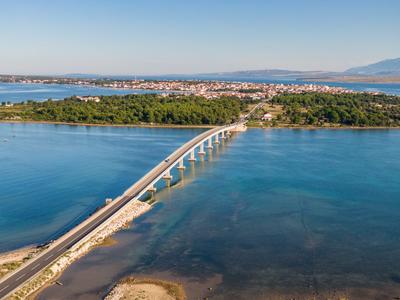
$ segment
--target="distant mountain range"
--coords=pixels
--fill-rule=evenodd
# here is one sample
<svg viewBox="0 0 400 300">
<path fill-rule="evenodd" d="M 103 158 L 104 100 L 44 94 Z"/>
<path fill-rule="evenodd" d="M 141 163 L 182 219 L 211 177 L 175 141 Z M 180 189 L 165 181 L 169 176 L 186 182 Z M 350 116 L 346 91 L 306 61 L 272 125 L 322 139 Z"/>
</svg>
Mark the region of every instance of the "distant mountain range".
<svg viewBox="0 0 400 300">
<path fill-rule="evenodd" d="M 339 75 L 339 73 L 332 72 L 318 71 L 299 71 L 295 70 L 273 69 L 265 69 L 261 70 L 249 70 L 229 72 L 210 73 L 200 74 L 197 75 L 201 77 L 222 78 L 232 79 L 239 78 L 267 79 L 282 79 L 291 80 L 307 78 L 315 78 L 326 77 L 330 76 Z"/>
<path fill-rule="evenodd" d="M 369 65 L 351 68 L 343 72 L 315 71 L 300 71 L 277 69 L 251 70 L 231 72 L 212 73 L 204 74 L 199 74 L 199 76 L 215 78 L 219 78 L 236 79 L 234 78 L 263 79 L 311 80 L 328 81 L 375 81 L 373 82 L 382 81 L 400 81 L 400 58 L 385 60 L 375 63 Z"/>
<path fill-rule="evenodd" d="M 301 71 L 277 69 L 252 70 L 229 72 L 201 74 L 199 75 L 205 76 L 238 77 L 252 77 L 256 78 L 259 77 L 266 78 L 270 77 L 295 78 L 297 79 L 310 78 L 335 77 L 340 76 L 349 76 L 353 75 L 360 76 L 400 76 L 400 58 L 389 59 L 368 65 L 359 67 L 351 68 L 343 72 L 315 71 Z"/>
<path fill-rule="evenodd" d="M 397 59 L 389 59 L 385 60 L 375 63 L 364 66 L 352 68 L 345 71 L 345 73 L 356 75 L 377 76 L 400 76 L 400 58 L 395 58 Z"/>
<path fill-rule="evenodd" d="M 229 72 L 208 73 L 196 74 L 171 74 L 152 76 L 142 76 L 138 75 L 137 78 L 146 79 L 184 79 L 215 80 L 258 80 L 305 80 L 328 81 L 354 81 L 377 82 L 387 82 L 391 81 L 396 82 L 400 82 L 400 58 L 389 59 L 364 66 L 351 68 L 343 72 L 315 71 L 302 71 L 278 69 L 248 70 Z M 73 78 L 90 78 L 97 79 L 101 78 L 120 79 L 135 79 L 136 77 L 132 75 L 118 76 L 114 75 L 82 74 L 67 74 L 62 77 Z"/>
</svg>

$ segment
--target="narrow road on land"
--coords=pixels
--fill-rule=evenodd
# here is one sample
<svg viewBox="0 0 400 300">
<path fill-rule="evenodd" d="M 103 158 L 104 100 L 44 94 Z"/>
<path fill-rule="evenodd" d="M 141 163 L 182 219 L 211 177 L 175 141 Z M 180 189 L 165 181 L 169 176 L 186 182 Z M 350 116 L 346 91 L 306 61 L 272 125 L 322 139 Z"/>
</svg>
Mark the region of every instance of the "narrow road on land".
<svg viewBox="0 0 400 300">
<path fill-rule="evenodd" d="M 29 279 L 33 277 L 56 260 L 60 256 L 106 221 L 130 201 L 136 198 L 142 192 L 148 189 L 153 182 L 155 180 L 176 163 L 189 151 L 196 145 L 224 129 L 228 130 L 244 123 L 242 122 L 229 125 L 213 128 L 199 135 L 185 144 L 174 152 L 164 161 L 159 164 L 138 181 L 132 187 L 128 194 L 115 201 L 119 201 L 113 205 L 108 205 L 101 214 L 90 217 L 87 223 L 60 243 L 53 247 L 51 246 L 37 257 L 33 258 L 23 265 L 15 272 L 11 276 L 0 281 L 0 299 L 5 297 Z"/>
</svg>

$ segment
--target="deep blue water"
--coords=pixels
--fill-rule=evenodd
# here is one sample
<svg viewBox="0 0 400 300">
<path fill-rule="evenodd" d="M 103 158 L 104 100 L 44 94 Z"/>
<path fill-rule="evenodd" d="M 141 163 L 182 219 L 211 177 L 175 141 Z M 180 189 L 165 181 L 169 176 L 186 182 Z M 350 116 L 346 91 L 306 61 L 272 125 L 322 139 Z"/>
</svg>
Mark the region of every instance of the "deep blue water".
<svg viewBox="0 0 400 300">
<path fill-rule="evenodd" d="M 55 84 L 32 84 L 10 83 L 6 83 L 0 82 L 0 102 L 8 101 L 14 103 L 30 100 L 43 101 L 51 98 L 55 100 L 63 99 L 75 95 L 115 95 L 134 94 L 157 93 L 160 91 L 137 90 L 105 88 L 86 86 Z"/>
<path fill-rule="evenodd" d="M 207 153 L 206 158 L 187 168 L 183 174 L 174 173 L 174 178 L 181 180 L 173 188 L 161 190 L 156 196 L 159 201 L 151 212 L 136 220 L 131 228 L 115 234 L 118 245 L 96 249 L 69 268 L 60 279 L 64 286 L 54 285 L 43 292 L 38 299 L 99 299 L 110 289 L 115 281 L 127 275 L 162 278 L 182 282 L 189 294 L 189 299 L 298 299 L 396 299 L 400 294 L 400 130 L 329 130 L 251 129 L 246 132 L 235 135 L 231 140 Z M 130 155 L 121 165 L 130 166 L 138 163 L 140 156 Z M 120 137 L 113 140 L 118 153 Z M 72 144 L 81 143 L 76 135 Z M 85 177 L 81 172 L 76 185 Z M 107 173 L 110 177 L 114 172 L 111 167 Z M 98 141 L 91 140 L 94 149 Z"/>
<path fill-rule="evenodd" d="M 160 129 L 93 127 L 54 125 L 12 124 L 2 123 L 0 129 L 0 252 L 35 243 L 42 243 L 58 235 L 90 214 L 109 197 L 116 197 L 176 148 L 199 133 L 203 129 Z"/>
</svg>

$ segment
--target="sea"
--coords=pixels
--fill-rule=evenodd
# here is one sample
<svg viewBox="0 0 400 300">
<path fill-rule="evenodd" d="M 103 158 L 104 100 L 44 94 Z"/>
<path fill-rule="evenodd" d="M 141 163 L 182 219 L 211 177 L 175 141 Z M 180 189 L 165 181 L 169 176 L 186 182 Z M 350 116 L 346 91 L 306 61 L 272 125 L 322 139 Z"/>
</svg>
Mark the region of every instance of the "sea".
<svg viewBox="0 0 400 300">
<path fill-rule="evenodd" d="M 13 83 L 8 83 L 0 82 L 0 102 L 6 102 L 17 103 L 29 100 L 38 101 L 44 101 L 49 99 L 56 100 L 60 100 L 71 96 L 108 95 L 142 94 L 157 93 L 162 93 L 162 91 L 139 90 L 127 89 L 118 89 L 106 88 L 91 86 L 86 86 L 62 84 L 35 84 Z"/>
<path fill-rule="evenodd" d="M 37 299 L 98 299 L 104 296 L 118 280 L 128 275 L 164 279 L 183 283 L 190 299 L 290 299 L 349 297 L 353 299 L 392 299 L 400 294 L 400 222 L 400 161 L 398 157 L 400 130 L 356 130 L 248 129 L 209 151 L 195 163 L 184 162 L 188 168 L 182 173 L 174 170 L 172 187 L 168 188 L 160 181 L 154 209 L 133 222 L 129 228 L 114 235 L 115 245 L 97 248 L 68 268 L 59 280 L 63 285 L 53 285 L 43 291 Z M 18 124 L 0 124 L 0 160 L 1 174 L 0 247 L 2 251 L 51 239 L 89 215 L 109 197 L 115 197 L 181 144 L 200 133 L 204 129 L 175 129 L 88 127 L 60 125 Z"/>
</svg>

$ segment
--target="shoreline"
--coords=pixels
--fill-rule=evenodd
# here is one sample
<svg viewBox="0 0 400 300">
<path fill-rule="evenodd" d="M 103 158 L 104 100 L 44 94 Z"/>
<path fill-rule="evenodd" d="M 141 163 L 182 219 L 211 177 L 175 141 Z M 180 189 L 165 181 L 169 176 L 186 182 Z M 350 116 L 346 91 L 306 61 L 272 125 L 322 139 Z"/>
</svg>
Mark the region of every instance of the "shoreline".
<svg viewBox="0 0 400 300">
<path fill-rule="evenodd" d="M 0 120 L 0 124 L 32 124 L 55 125 L 80 126 L 85 127 L 105 127 L 128 128 L 162 128 L 185 129 L 210 128 L 214 128 L 221 125 L 187 125 L 165 124 L 106 124 L 84 123 L 63 122 L 51 121 L 37 121 L 29 120 L 31 121 L 11 120 Z M 364 127 L 358 126 L 314 126 L 298 125 L 300 126 L 290 125 L 267 126 L 257 125 L 247 125 L 247 128 L 272 129 L 291 129 L 314 130 L 322 129 L 335 130 L 400 130 L 400 125 L 399 127 L 375 126 Z"/>
<path fill-rule="evenodd" d="M 30 246 L 25 246 L 20 248 L 16 248 L 16 249 L 3 252 L 0 252 L 0 265 L 21 260 L 22 260 L 31 253 L 36 252 L 39 248 L 35 245 L 28 245 Z"/>
<path fill-rule="evenodd" d="M 164 124 L 106 124 L 84 123 L 63 122 L 51 121 L 37 121 L 31 120 L 27 121 L 17 120 L 0 120 L 0 124 L 37 124 L 60 125 L 76 126 L 89 127 L 117 127 L 126 128 L 174 128 L 181 129 L 188 128 L 186 129 L 205 128 L 213 128 L 220 125 L 186 125 Z"/>
</svg>

